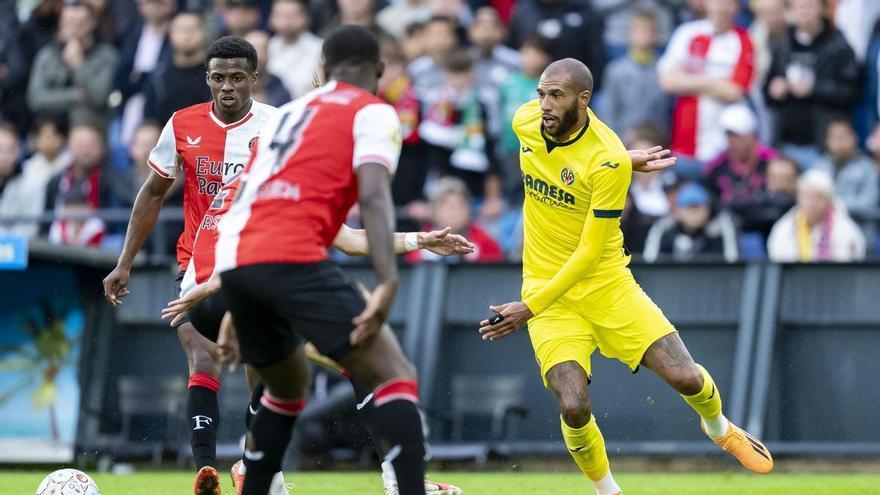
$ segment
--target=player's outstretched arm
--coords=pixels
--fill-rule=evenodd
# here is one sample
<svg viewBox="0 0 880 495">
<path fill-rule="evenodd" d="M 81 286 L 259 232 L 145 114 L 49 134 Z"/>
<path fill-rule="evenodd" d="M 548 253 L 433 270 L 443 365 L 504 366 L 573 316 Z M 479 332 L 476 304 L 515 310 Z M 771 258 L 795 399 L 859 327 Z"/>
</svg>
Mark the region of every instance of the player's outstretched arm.
<svg viewBox="0 0 880 495">
<path fill-rule="evenodd" d="M 166 307 L 162 311 L 161 318 L 165 320 L 172 319 L 170 326 L 175 327 L 187 312 L 221 289 L 221 279 L 218 273 L 214 272 L 208 280 L 203 283 L 198 285 L 190 291 L 184 296 L 169 302 Z"/>
<path fill-rule="evenodd" d="M 422 232 L 395 232 L 393 236 L 394 253 L 402 254 L 419 249 L 426 249 L 441 256 L 464 255 L 473 252 L 475 247 L 463 236 L 451 233 L 451 229 L 448 227 L 440 231 Z M 365 256 L 370 254 L 366 231 L 362 229 L 355 229 L 343 224 L 332 245 L 349 256 Z"/>
<path fill-rule="evenodd" d="M 129 294 L 127 285 L 133 260 L 155 225 L 166 194 L 173 183 L 173 179 L 163 177 L 152 170 L 141 188 L 134 203 L 122 250 L 115 268 L 103 281 L 104 295 L 108 302 L 114 306 L 122 303 L 121 298 Z"/>
<path fill-rule="evenodd" d="M 390 189 L 390 172 L 388 167 L 379 163 L 363 163 L 357 169 L 359 196 L 359 203 L 362 221 L 365 227 L 373 267 L 379 282 L 373 293 L 373 297 L 368 299 L 364 311 L 353 320 L 355 328 L 350 337 L 351 344 L 356 345 L 370 338 L 377 333 L 388 317 L 398 285 L 397 265 L 393 248 L 393 230 L 394 220 Z"/>
</svg>

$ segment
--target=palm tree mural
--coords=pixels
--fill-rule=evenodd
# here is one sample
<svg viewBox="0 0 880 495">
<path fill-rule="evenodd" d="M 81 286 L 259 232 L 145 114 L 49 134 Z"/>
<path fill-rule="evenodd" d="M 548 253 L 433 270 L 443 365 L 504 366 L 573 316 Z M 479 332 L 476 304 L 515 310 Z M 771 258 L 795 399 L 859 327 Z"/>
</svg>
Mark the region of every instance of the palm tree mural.
<svg viewBox="0 0 880 495">
<path fill-rule="evenodd" d="M 69 311 L 64 303 L 54 304 L 47 297 L 38 303 L 38 307 L 22 312 L 20 318 L 20 329 L 29 337 L 29 341 L 19 344 L 10 344 L 0 345 L 0 372 L 20 372 L 23 376 L 20 381 L 0 393 L 0 405 L 22 391 L 27 390 L 39 380 L 39 385 L 33 393 L 31 398 L 34 410 L 48 409 L 50 425 L 51 438 L 54 442 L 59 440 L 59 435 L 55 405 L 57 393 L 56 377 L 64 366 L 74 364 L 73 352 L 76 342 L 67 335 L 65 319 Z"/>
</svg>

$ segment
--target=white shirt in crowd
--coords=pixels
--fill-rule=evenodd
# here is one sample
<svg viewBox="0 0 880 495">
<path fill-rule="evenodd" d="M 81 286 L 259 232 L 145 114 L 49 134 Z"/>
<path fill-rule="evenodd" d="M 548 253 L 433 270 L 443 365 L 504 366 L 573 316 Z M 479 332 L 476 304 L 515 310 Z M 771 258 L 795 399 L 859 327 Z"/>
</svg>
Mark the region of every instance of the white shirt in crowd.
<svg viewBox="0 0 880 495">
<path fill-rule="evenodd" d="M 321 54 L 323 39 L 307 31 L 300 35 L 296 42 L 288 43 L 281 37 L 277 35 L 272 37 L 268 46 L 268 61 L 267 70 L 280 79 L 293 98 L 299 97 L 313 89 L 313 78 L 320 65 Z"/>
</svg>

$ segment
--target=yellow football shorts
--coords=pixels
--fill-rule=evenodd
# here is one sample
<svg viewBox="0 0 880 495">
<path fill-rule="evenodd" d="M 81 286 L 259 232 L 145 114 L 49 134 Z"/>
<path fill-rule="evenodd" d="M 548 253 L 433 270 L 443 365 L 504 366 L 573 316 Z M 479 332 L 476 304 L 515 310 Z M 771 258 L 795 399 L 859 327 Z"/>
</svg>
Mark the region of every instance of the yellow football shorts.
<svg viewBox="0 0 880 495">
<path fill-rule="evenodd" d="M 568 361 L 576 361 L 591 376 L 590 356 L 597 348 L 602 355 L 620 361 L 635 371 L 648 347 L 661 337 L 676 331 L 657 305 L 649 298 L 637 283 L 628 268 L 623 268 L 613 277 L 602 276 L 602 284 L 589 280 L 579 283 L 543 312 L 528 321 L 528 330 L 544 384 L 548 386 L 546 374 L 555 365 Z M 543 280 L 523 280 L 523 299 L 547 283 Z"/>
</svg>

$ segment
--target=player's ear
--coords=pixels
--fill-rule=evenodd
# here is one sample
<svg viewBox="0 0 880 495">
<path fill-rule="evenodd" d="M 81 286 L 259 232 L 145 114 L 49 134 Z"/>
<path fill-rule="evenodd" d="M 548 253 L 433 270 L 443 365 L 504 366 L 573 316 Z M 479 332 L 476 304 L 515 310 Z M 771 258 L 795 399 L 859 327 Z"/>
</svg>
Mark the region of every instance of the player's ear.
<svg viewBox="0 0 880 495">
<path fill-rule="evenodd" d="M 382 74 L 383 74 L 385 69 L 385 65 L 383 61 L 379 61 L 377 65 L 377 78 L 381 78 Z"/>
<path fill-rule="evenodd" d="M 259 77 L 259 72 L 256 70 L 254 70 L 251 76 L 252 83 L 256 83 Z"/>
<path fill-rule="evenodd" d="M 588 106 L 591 99 L 591 92 L 588 90 L 584 90 L 578 95 L 579 105 L 582 109 L 586 109 Z"/>
</svg>

